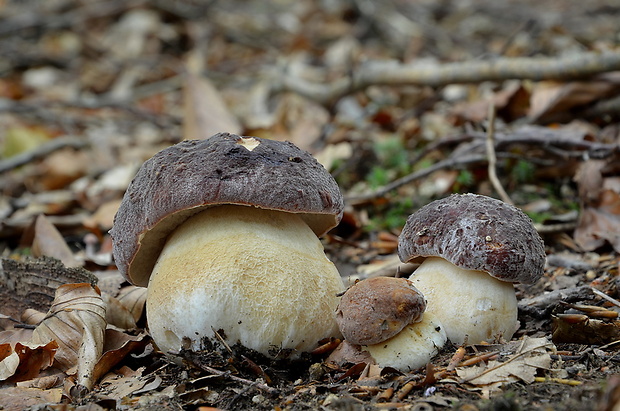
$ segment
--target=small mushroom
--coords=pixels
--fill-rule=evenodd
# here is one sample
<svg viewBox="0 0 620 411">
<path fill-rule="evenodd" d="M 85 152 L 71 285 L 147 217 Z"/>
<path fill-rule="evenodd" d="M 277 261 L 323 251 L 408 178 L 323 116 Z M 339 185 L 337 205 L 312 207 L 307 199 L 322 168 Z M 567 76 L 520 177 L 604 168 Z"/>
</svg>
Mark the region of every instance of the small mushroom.
<svg viewBox="0 0 620 411">
<path fill-rule="evenodd" d="M 447 340 L 443 327 L 430 315 L 425 314 L 426 303 L 423 296 L 409 280 L 403 278 L 383 277 L 375 277 L 358 282 L 348 289 L 342 297 L 336 312 L 336 320 L 345 339 L 342 349 L 329 359 L 341 363 L 365 358 L 383 367 L 390 366 L 404 371 L 420 368 L 429 362 Z"/>
<path fill-rule="evenodd" d="M 338 271 L 325 255 L 319 237 L 335 226 L 342 216 L 343 204 L 341 193 L 334 179 L 314 158 L 291 143 L 220 133 L 206 140 L 184 141 L 161 151 L 144 163 L 128 188 L 115 218 L 111 232 L 116 262 L 120 272 L 132 283 L 147 287 L 147 318 L 150 332 L 156 344 L 163 352 L 175 352 L 183 347 L 198 351 L 219 336 L 231 346 L 237 343 L 272 357 L 280 352 L 293 351 L 292 356 L 312 350 L 320 339 L 341 336 L 333 315 L 344 286 Z"/>
<path fill-rule="evenodd" d="M 444 325 L 449 339 L 455 344 L 476 343 L 500 336 L 509 340 L 518 327 L 517 314 L 517 303 L 513 283 L 533 283 L 543 275 L 545 260 L 544 244 L 529 218 L 516 207 L 486 196 L 471 194 L 455 194 L 426 205 L 410 216 L 399 238 L 398 253 L 402 262 L 422 262 L 409 279 L 422 291 L 428 300 L 427 313 L 431 313 Z"/>
</svg>

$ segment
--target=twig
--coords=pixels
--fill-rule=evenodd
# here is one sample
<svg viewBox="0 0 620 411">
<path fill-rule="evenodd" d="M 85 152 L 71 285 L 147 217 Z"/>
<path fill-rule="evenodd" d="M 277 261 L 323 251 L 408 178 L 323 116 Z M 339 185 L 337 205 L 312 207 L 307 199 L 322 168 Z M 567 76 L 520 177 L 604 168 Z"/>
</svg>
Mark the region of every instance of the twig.
<svg viewBox="0 0 620 411">
<path fill-rule="evenodd" d="M 193 356 L 191 355 L 185 355 L 185 358 L 191 362 L 195 366 L 202 370 L 210 373 L 214 375 L 247 385 L 248 386 L 252 386 L 271 394 L 277 395 L 280 391 L 263 383 L 253 381 L 233 375 L 228 371 L 222 371 L 209 366 L 204 364 Z"/>
<path fill-rule="evenodd" d="M 556 155 L 561 158 L 569 157 L 576 158 L 589 158 L 604 159 L 620 154 L 620 144 L 608 144 L 589 141 L 582 139 L 569 133 L 536 126 L 527 126 L 509 134 L 505 133 L 493 133 L 495 153 L 496 158 L 524 158 L 511 153 L 506 148 L 517 144 L 533 145 L 540 149 Z M 467 155 L 454 155 L 448 159 L 442 160 L 424 169 L 415 171 L 371 192 L 345 196 L 345 201 L 350 204 L 358 204 L 386 196 L 390 192 L 410 183 L 428 176 L 438 170 L 454 168 L 467 165 L 487 162 L 487 155 L 485 150 L 487 134 L 477 133 L 468 133 L 469 138 L 474 140 L 468 148 Z M 548 166 L 554 164 L 550 159 L 534 158 L 527 158 L 528 161 Z M 565 231 L 571 229 L 571 225 L 560 225 L 548 228 L 550 232 Z M 451 144 L 466 141 L 466 138 L 451 137 L 445 140 L 445 144 Z M 416 162 L 431 151 L 431 149 L 424 149 L 420 155 L 416 156 Z M 558 147 L 570 148 L 574 150 L 558 152 Z M 432 150 L 439 147 L 443 144 L 439 142 L 432 144 Z"/>
<path fill-rule="evenodd" d="M 617 300 L 611 297 L 595 288 L 591 287 L 592 292 L 596 295 L 604 299 L 617 307 L 620 307 L 620 301 Z"/>
<path fill-rule="evenodd" d="M 487 158 L 483 155 L 476 155 L 472 156 L 457 158 L 451 158 L 440 161 L 424 169 L 420 170 L 398 179 L 374 191 L 368 193 L 356 195 L 345 196 L 345 201 L 350 204 L 359 203 L 382 197 L 394 190 L 400 187 L 425 177 L 433 173 L 434 172 L 442 169 L 482 162 Z"/>
<path fill-rule="evenodd" d="M 459 83 L 477 83 L 485 81 L 500 81 L 513 79 L 532 80 L 565 80 L 583 78 L 620 69 L 620 52 L 607 52 L 599 53 L 591 52 L 562 57 L 528 58 L 500 58 L 489 61 L 468 61 L 443 64 L 405 65 L 380 62 L 371 62 L 360 67 L 348 77 L 341 78 L 331 83 L 315 83 L 283 73 L 280 77 L 281 82 L 273 86 L 272 92 L 292 91 L 324 104 L 329 104 L 348 94 L 361 90 L 372 85 L 401 86 L 409 85 L 428 86 L 440 86 Z"/>
<path fill-rule="evenodd" d="M 507 194 L 497 176 L 496 167 L 497 159 L 494 146 L 495 146 L 495 124 L 496 112 L 495 105 L 491 102 L 489 102 L 489 113 L 488 126 L 486 138 L 486 150 L 488 161 L 488 178 L 500 197 L 504 202 L 512 205 L 514 204 L 509 195 Z"/>
<path fill-rule="evenodd" d="M 11 170 L 15 168 L 23 165 L 40 158 L 44 157 L 53 152 L 66 147 L 78 148 L 82 148 L 88 145 L 87 142 L 75 137 L 65 137 L 61 138 L 57 138 L 41 145 L 34 149 L 9 158 L 5 160 L 0 160 L 0 173 Z"/>
</svg>

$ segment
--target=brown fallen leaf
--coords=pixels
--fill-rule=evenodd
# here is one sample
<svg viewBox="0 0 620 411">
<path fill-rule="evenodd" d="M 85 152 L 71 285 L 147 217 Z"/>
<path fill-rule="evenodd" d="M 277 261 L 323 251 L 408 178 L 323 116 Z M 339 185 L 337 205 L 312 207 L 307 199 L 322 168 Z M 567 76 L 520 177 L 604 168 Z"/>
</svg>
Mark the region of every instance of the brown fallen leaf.
<svg viewBox="0 0 620 411">
<path fill-rule="evenodd" d="M 241 133 L 242 128 L 239 122 L 229 110 L 219 92 L 208 79 L 200 75 L 202 65 L 199 61 L 201 53 L 190 54 L 185 75 L 184 100 L 184 127 L 183 134 L 185 139 L 205 139 L 219 132 Z"/>
<path fill-rule="evenodd" d="M 530 109 L 528 114 L 533 121 L 540 122 L 550 122 L 564 120 L 570 117 L 570 110 L 605 98 L 617 91 L 620 86 L 620 73 L 616 72 L 612 72 L 597 76 L 593 79 L 581 82 L 577 81 L 564 83 L 552 81 L 546 81 L 537 83 L 532 92 Z"/>
<path fill-rule="evenodd" d="M 62 389 L 60 388 L 45 390 L 37 388 L 13 387 L 9 387 L 0 389 L 0 409 L 7 410 L 22 410 L 48 403 L 55 404 L 60 402 L 62 398 Z"/>
<path fill-rule="evenodd" d="M 570 343 L 590 345 L 604 345 L 616 341 L 620 338 L 620 321 L 605 321 L 597 319 L 593 319 L 581 314 L 559 314 L 552 317 L 552 338 L 555 343 Z"/>
<path fill-rule="evenodd" d="M 104 333 L 106 328 L 105 313 L 105 305 L 98 289 L 87 283 L 61 285 L 57 290 L 54 301 L 45 319 L 35 328 L 31 342 L 42 344 L 54 340 L 58 345 L 58 351 L 55 358 L 55 363 L 58 368 L 70 375 L 77 374 L 77 383 L 89 389 L 93 386 L 92 372 L 103 351 L 104 339 Z"/>
<path fill-rule="evenodd" d="M 546 338 L 532 338 L 526 337 L 521 340 L 513 341 L 503 345 L 500 351 L 508 354 L 500 360 L 491 360 L 486 363 L 481 362 L 469 367 L 457 367 L 456 372 L 458 377 L 457 382 L 474 389 L 482 389 L 488 392 L 497 390 L 504 384 L 520 381 L 527 383 L 533 383 L 538 369 L 548 369 L 551 364 L 550 354 L 556 351 L 554 344 Z M 451 381 L 450 377 L 444 381 Z"/>
<path fill-rule="evenodd" d="M 77 267 L 81 265 L 74 257 L 73 253 L 58 230 L 54 227 L 44 215 L 39 215 L 36 219 L 35 225 L 34 238 L 32 244 L 32 253 L 34 257 L 38 257 L 47 256 L 55 258 L 63 262 L 66 267 Z"/>
<path fill-rule="evenodd" d="M 137 352 L 143 350 L 150 341 L 146 334 L 140 334 L 136 336 L 132 336 L 112 329 L 106 329 L 104 351 L 93 371 L 93 380 L 97 381 L 123 360 L 128 355 L 133 352 Z"/>
<path fill-rule="evenodd" d="M 116 298 L 117 298 L 122 305 L 131 313 L 135 322 L 139 321 L 144 311 L 147 295 L 147 289 L 144 287 L 138 287 L 133 285 L 129 285 L 122 288 Z"/>
<path fill-rule="evenodd" d="M 606 161 L 600 160 L 591 160 L 583 163 L 575 177 L 579 190 L 580 198 L 583 204 L 578 224 L 574 233 L 575 242 L 585 251 L 593 251 L 608 242 L 616 251 L 620 253 L 620 177 L 604 177 L 605 169 L 611 164 Z"/>
<path fill-rule="evenodd" d="M 54 356 L 58 345 L 53 341 L 43 345 L 23 344 L 19 342 L 13 344 L 0 344 L 0 380 L 6 380 L 13 382 L 26 381 L 38 376 L 39 372 L 50 367 L 53 363 Z"/>
</svg>

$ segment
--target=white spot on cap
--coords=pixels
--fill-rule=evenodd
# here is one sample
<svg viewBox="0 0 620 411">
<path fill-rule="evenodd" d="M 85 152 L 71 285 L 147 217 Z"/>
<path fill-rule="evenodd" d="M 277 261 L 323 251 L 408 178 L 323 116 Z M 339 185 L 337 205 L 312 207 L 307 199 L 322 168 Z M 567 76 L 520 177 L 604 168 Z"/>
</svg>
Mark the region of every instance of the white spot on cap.
<svg viewBox="0 0 620 411">
<path fill-rule="evenodd" d="M 260 144 L 260 141 L 253 137 L 241 137 L 241 139 L 236 143 L 241 145 L 248 150 L 251 151 L 255 148 Z"/>
</svg>

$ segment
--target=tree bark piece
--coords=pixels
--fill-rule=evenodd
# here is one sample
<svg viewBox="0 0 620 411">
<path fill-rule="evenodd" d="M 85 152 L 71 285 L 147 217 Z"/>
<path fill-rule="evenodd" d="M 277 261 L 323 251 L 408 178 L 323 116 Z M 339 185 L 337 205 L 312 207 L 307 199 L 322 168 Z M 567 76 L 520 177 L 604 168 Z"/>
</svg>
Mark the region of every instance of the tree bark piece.
<svg viewBox="0 0 620 411">
<path fill-rule="evenodd" d="M 38 259 L 21 261 L 7 258 L 0 258 L 0 311 L 4 314 L 17 319 L 26 308 L 32 308 L 44 312 L 49 309 L 54 299 L 55 291 L 60 285 L 72 283 L 89 283 L 95 286 L 97 279 L 93 274 L 82 268 L 67 268 L 58 260 L 48 257 L 43 257 Z"/>
</svg>

